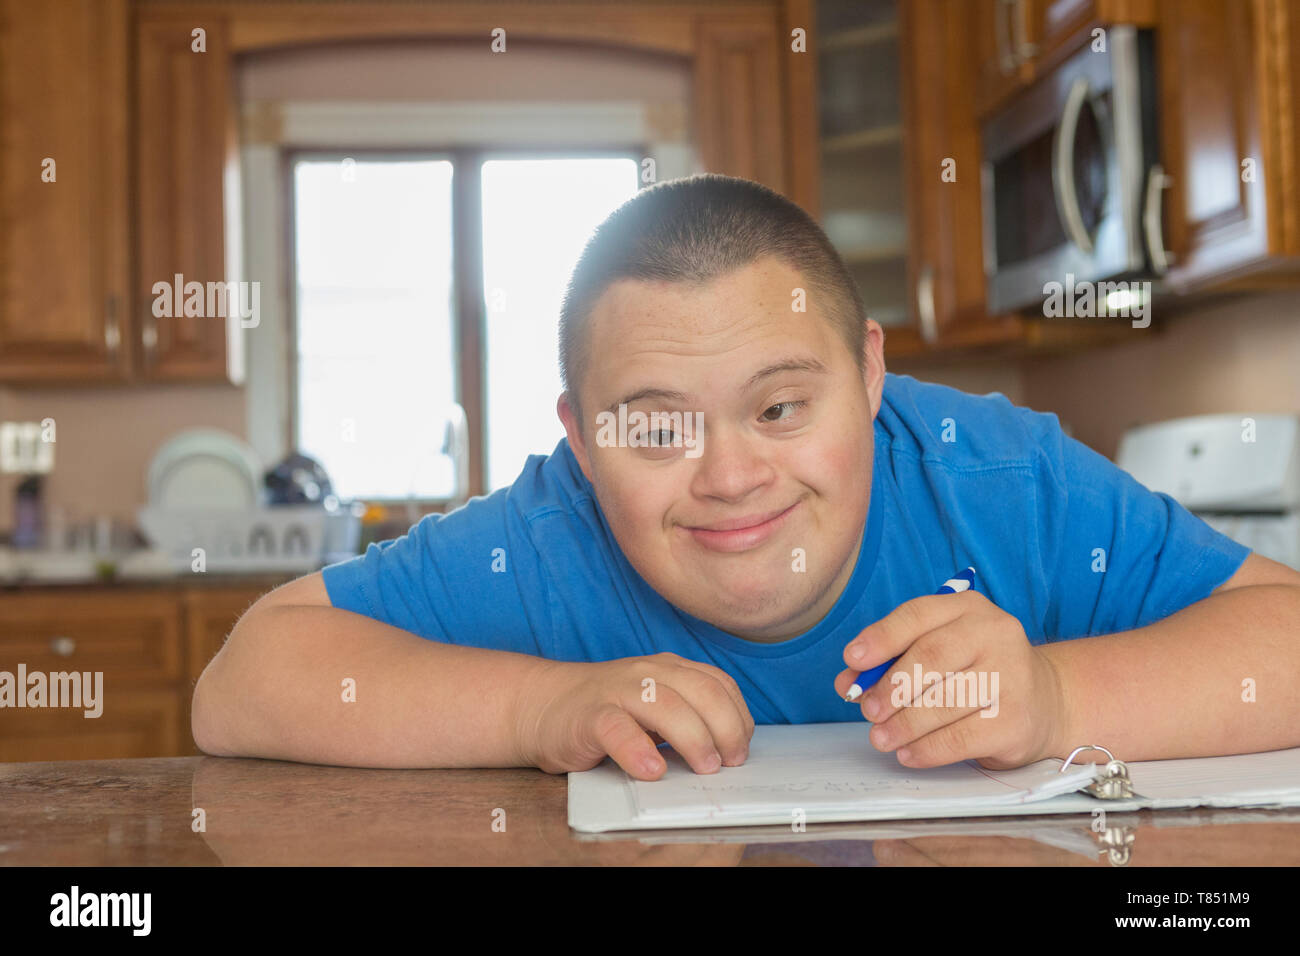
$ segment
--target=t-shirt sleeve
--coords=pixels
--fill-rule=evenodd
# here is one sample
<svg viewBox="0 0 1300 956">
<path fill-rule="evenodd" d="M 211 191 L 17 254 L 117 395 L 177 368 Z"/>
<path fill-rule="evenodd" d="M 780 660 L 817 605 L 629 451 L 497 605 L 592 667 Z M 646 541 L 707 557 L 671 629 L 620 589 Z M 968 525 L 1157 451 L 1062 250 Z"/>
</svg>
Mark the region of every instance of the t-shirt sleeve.
<svg viewBox="0 0 1300 956">
<path fill-rule="evenodd" d="M 370 617 L 428 639 L 449 643 L 547 656 L 552 645 L 547 584 L 524 517 L 513 507 L 507 488 L 477 499 L 446 515 L 427 515 L 400 538 L 370 545 L 362 555 L 323 569 L 324 583 L 333 606 Z"/>
<path fill-rule="evenodd" d="M 1218 532 L 1166 494 L 1151 491 L 1106 458 L 1061 431 L 1055 415 L 1032 413 L 1031 429 L 1039 434 L 1042 453 L 1040 475 L 1043 565 L 1049 590 L 1044 631 L 1048 641 L 1111 633 L 1147 626 L 1207 597 L 1239 568 L 1251 550 Z"/>
</svg>

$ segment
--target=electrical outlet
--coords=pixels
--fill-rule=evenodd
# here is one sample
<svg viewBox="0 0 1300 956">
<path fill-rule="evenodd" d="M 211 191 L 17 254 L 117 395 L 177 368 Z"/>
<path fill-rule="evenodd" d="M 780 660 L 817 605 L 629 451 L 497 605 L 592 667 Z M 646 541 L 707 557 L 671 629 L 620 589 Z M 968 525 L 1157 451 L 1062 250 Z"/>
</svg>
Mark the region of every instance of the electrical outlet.
<svg viewBox="0 0 1300 956">
<path fill-rule="evenodd" d="M 44 422 L 0 422 L 0 473 L 45 474 L 52 470 L 54 462 L 54 421 L 47 418 Z"/>
</svg>

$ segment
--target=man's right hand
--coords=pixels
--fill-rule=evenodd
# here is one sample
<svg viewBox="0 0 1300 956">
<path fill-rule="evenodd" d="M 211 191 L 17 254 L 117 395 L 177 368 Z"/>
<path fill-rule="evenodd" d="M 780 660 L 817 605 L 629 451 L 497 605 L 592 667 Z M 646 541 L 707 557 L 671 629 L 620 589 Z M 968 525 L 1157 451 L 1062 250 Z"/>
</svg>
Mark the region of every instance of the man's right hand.
<svg viewBox="0 0 1300 956">
<path fill-rule="evenodd" d="M 554 774 L 591 769 L 608 755 L 634 779 L 657 780 L 667 768 L 655 744 L 667 741 L 696 773 L 714 773 L 723 765 L 736 766 L 745 762 L 755 726 L 736 681 L 722 669 L 665 652 L 654 655 L 594 663 L 544 661 L 520 694 L 516 717 L 516 736 L 522 763 Z"/>
</svg>

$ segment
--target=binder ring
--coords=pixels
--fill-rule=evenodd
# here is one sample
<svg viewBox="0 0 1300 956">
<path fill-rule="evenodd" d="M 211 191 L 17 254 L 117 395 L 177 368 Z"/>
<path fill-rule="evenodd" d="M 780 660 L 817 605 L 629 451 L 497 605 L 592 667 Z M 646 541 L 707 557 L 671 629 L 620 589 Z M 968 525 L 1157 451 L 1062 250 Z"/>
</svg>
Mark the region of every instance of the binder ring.
<svg viewBox="0 0 1300 956">
<path fill-rule="evenodd" d="M 1077 754 L 1083 751 L 1094 750 L 1104 753 L 1109 759 L 1097 780 L 1083 788 L 1085 792 L 1102 799 L 1118 799 L 1134 796 L 1127 766 L 1121 761 L 1117 760 L 1108 749 L 1098 746 L 1082 746 L 1073 750 L 1057 773 L 1063 773 Z"/>
<path fill-rule="evenodd" d="M 1058 771 L 1063 774 L 1073 760 L 1080 752 L 1090 750 L 1096 750 L 1106 754 L 1109 762 L 1115 762 L 1114 756 L 1107 748 L 1091 745 L 1078 747 L 1072 751 Z"/>
</svg>

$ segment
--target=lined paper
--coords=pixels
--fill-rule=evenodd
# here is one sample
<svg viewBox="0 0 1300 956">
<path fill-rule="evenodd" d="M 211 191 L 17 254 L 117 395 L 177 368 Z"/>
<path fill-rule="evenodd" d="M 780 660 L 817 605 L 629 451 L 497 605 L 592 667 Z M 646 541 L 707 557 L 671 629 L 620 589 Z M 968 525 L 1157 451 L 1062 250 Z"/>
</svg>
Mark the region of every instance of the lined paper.
<svg viewBox="0 0 1300 956">
<path fill-rule="evenodd" d="M 1151 800 L 1152 807 L 1177 806 L 1238 806 L 1264 803 L 1276 798 L 1280 802 L 1294 803 L 1296 794 L 1300 791 L 1300 748 L 1240 755 L 1133 762 L 1128 764 L 1135 793 Z"/>
<path fill-rule="evenodd" d="M 1062 761 L 1054 758 L 1009 771 L 988 771 L 972 761 L 925 769 L 904 768 L 893 753 L 879 753 L 868 741 L 869 724 L 854 722 L 839 724 L 784 725 L 766 726 L 753 739 L 748 760 L 741 767 L 723 767 L 717 774 L 696 775 L 679 754 L 669 748 L 660 749 L 669 767 L 658 781 L 627 780 L 638 819 L 660 822 L 681 819 L 739 819 L 749 816 L 789 815 L 796 809 L 826 811 L 863 809 L 918 808 L 937 803 L 952 809 L 1027 803 L 1077 791 L 1094 779 L 1096 771 L 1089 763 L 1059 774 Z"/>
</svg>

